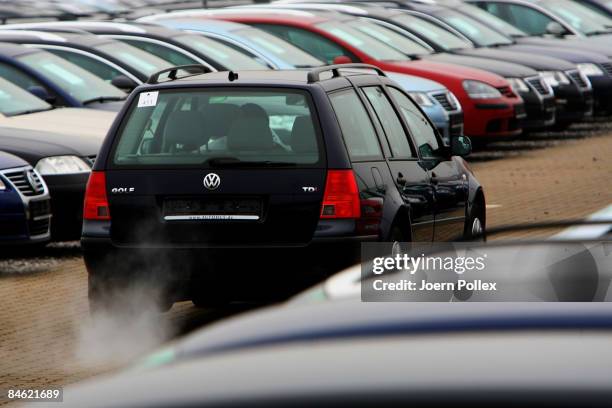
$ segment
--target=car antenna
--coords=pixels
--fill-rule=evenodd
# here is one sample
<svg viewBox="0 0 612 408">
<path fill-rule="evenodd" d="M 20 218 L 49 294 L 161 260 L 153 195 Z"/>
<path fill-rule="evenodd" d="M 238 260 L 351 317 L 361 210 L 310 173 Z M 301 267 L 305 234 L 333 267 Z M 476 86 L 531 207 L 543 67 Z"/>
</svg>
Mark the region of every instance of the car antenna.
<svg viewBox="0 0 612 408">
<path fill-rule="evenodd" d="M 234 73 L 233 71 L 229 71 L 228 76 L 229 81 L 233 81 L 238 79 L 238 73 Z"/>
</svg>

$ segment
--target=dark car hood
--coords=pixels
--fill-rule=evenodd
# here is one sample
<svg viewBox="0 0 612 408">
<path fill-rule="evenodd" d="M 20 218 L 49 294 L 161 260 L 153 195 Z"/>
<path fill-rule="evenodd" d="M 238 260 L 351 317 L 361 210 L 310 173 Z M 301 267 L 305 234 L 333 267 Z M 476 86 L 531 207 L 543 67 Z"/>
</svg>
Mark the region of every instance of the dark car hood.
<svg viewBox="0 0 612 408">
<path fill-rule="evenodd" d="M 25 160 L 34 165 L 42 158 L 51 156 L 66 155 L 89 156 L 97 154 L 101 144 L 101 141 L 92 140 L 89 138 L 70 135 L 64 135 L 53 133 L 11 128 L 0 128 L 0 150 L 11 153 Z"/>
<path fill-rule="evenodd" d="M 0 170 L 24 166 L 28 163 L 18 157 L 8 153 L 0 151 Z"/>
<path fill-rule="evenodd" d="M 425 57 L 426 59 L 441 62 L 450 63 L 482 69 L 499 75 L 505 77 L 522 78 L 534 76 L 538 75 L 537 71 L 523 65 L 507 62 L 470 56 L 443 53 L 439 53 Z"/>
<path fill-rule="evenodd" d="M 565 71 L 575 69 L 575 65 L 561 59 L 518 52 L 506 51 L 502 49 L 478 48 L 474 49 L 467 49 L 459 51 L 462 55 L 469 55 L 484 58 L 488 58 L 522 64 L 536 70 L 541 71 L 558 70 Z"/>
<path fill-rule="evenodd" d="M 562 59 L 574 63 L 603 63 L 610 62 L 608 57 L 598 53 L 587 50 L 582 51 L 580 50 L 555 47 L 521 44 L 517 44 L 506 47 L 503 47 L 503 50 L 531 53 Z"/>
<path fill-rule="evenodd" d="M 123 101 L 110 101 L 106 102 L 94 102 L 87 104 L 86 108 L 92 108 L 92 109 L 108 111 L 113 112 L 119 112 L 122 108 L 125 102 Z"/>
</svg>

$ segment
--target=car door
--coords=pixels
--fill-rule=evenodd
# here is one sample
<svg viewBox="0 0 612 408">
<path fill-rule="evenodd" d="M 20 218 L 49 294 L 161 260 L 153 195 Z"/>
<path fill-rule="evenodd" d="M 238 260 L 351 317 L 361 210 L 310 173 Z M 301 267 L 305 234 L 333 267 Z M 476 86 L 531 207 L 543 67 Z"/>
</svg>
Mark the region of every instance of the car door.
<svg viewBox="0 0 612 408">
<path fill-rule="evenodd" d="M 434 228 L 434 192 L 425 166 L 419 159 L 415 149 L 401 120 L 388 97 L 381 86 L 364 86 L 360 88 L 374 113 L 375 120 L 388 146 L 387 161 L 391 177 L 389 182 L 396 185 L 405 203 L 410 209 L 410 213 L 413 242 L 430 242 L 433 238 Z"/>
<path fill-rule="evenodd" d="M 463 234 L 468 194 L 468 182 L 467 177 L 456 162 L 447 156 L 447 149 L 443 147 L 442 141 L 429 120 L 413 101 L 400 89 L 393 87 L 386 87 L 396 103 L 403 118 L 417 147 L 419 158 L 419 162 L 427 171 L 434 193 L 434 241 L 445 241 L 460 238 Z"/>
</svg>

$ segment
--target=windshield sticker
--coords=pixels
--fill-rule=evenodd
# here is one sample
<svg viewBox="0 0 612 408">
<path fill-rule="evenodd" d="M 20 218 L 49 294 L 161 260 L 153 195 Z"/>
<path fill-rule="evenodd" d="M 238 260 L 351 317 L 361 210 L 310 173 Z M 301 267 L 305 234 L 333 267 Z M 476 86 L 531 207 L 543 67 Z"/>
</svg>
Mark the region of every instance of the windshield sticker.
<svg viewBox="0 0 612 408">
<path fill-rule="evenodd" d="M 137 106 L 138 108 L 143 107 L 152 107 L 156 106 L 158 97 L 158 92 L 156 91 L 154 92 L 144 92 L 139 95 L 138 105 Z"/>
</svg>

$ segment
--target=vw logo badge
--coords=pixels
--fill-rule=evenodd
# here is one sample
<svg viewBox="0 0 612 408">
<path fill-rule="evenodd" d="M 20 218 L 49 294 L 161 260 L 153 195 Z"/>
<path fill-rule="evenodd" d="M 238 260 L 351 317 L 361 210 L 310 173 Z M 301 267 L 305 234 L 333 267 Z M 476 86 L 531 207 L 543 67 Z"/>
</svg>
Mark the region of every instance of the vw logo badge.
<svg viewBox="0 0 612 408">
<path fill-rule="evenodd" d="M 203 182 L 204 187 L 208 189 L 209 190 L 213 190 L 217 189 L 220 185 L 221 179 L 220 181 L 220 176 L 215 173 L 209 173 L 204 177 Z"/>
</svg>

